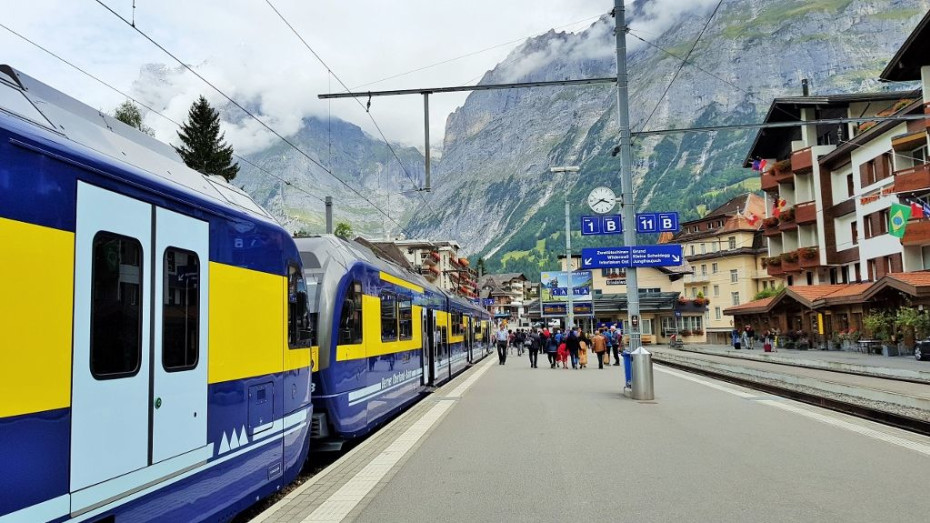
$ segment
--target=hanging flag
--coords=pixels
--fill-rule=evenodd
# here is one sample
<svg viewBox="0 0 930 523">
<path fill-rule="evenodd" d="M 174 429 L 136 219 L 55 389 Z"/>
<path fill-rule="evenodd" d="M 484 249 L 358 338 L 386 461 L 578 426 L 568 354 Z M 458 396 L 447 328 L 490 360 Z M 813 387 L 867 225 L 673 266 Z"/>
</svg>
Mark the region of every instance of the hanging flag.
<svg viewBox="0 0 930 523">
<path fill-rule="evenodd" d="M 765 168 L 767 164 L 767 160 L 763 159 L 759 161 L 759 171 L 764 171 Z"/>
<path fill-rule="evenodd" d="M 755 159 L 752 163 L 752 170 L 755 171 L 761 171 L 760 163 L 760 159 Z"/>
<path fill-rule="evenodd" d="M 780 198 L 776 200 L 776 201 L 773 207 L 772 215 L 778 218 L 782 210 L 787 204 L 786 200 Z"/>
<path fill-rule="evenodd" d="M 910 202 L 911 216 L 913 218 L 924 218 L 924 209 L 921 203 L 914 202 Z"/>
<path fill-rule="evenodd" d="M 753 226 L 758 222 L 759 218 L 759 216 L 752 212 L 750 212 L 748 216 L 746 218 L 749 225 Z"/>
<path fill-rule="evenodd" d="M 912 207 L 895 203 L 891 205 L 889 216 L 889 234 L 898 238 L 903 238 L 908 221 L 911 215 L 911 208 Z"/>
<path fill-rule="evenodd" d="M 930 217 L 930 204 L 929 204 L 925 202 L 920 202 L 922 206 L 923 211 L 923 215 L 926 217 Z"/>
</svg>

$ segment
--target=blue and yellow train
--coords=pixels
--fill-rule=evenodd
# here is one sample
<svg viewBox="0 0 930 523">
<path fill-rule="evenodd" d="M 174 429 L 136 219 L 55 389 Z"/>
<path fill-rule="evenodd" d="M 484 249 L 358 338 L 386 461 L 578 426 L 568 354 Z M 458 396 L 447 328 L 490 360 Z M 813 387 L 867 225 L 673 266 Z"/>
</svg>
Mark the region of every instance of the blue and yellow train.
<svg viewBox="0 0 930 523">
<path fill-rule="evenodd" d="M 173 149 L 5 65 L 0 70 L 0 317 L 0 521 L 224 520 L 293 480 L 307 458 L 313 436 L 334 440 L 361 436 L 481 355 L 488 326 L 486 313 L 453 298 L 359 246 L 328 237 L 296 241 L 247 195 L 224 181 L 185 168 Z"/>
</svg>

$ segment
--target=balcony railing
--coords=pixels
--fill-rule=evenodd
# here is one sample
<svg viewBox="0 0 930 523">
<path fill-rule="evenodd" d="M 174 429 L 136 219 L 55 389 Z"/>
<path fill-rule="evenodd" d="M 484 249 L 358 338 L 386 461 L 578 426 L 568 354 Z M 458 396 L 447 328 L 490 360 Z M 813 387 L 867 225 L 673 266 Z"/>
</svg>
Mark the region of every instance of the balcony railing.
<svg viewBox="0 0 930 523">
<path fill-rule="evenodd" d="M 814 201 L 802 203 L 795 206 L 795 221 L 799 224 L 816 223 L 816 206 Z"/>
<path fill-rule="evenodd" d="M 760 173 L 761 185 L 761 190 L 768 192 L 778 192 L 778 180 L 774 172 L 775 171 L 768 171 Z"/>
<path fill-rule="evenodd" d="M 821 266 L 819 247 L 804 247 L 798 250 L 798 258 L 800 267 L 803 269 L 815 268 Z"/>
<path fill-rule="evenodd" d="M 912 221 L 907 224 L 904 236 L 901 241 L 903 245 L 930 245 L 930 221 Z"/>
<path fill-rule="evenodd" d="M 848 249 L 838 251 L 832 255 L 828 252 L 827 255 L 827 260 L 829 264 L 840 265 L 859 261 L 860 257 L 858 245 Z"/>
<path fill-rule="evenodd" d="M 923 164 L 912 168 L 895 171 L 894 193 L 907 193 L 921 191 L 930 189 L 930 164 Z"/>
<path fill-rule="evenodd" d="M 812 171 L 813 159 L 813 155 L 812 148 L 809 147 L 792 153 L 791 160 L 791 170 L 795 173 L 803 173 Z"/>
<path fill-rule="evenodd" d="M 784 272 L 800 272 L 801 270 L 799 260 L 798 251 L 791 251 L 781 255 L 781 267 Z"/>
<path fill-rule="evenodd" d="M 767 274 L 771 277 L 778 277 L 782 276 L 786 273 L 780 264 L 778 265 L 768 265 L 766 269 Z"/>
</svg>

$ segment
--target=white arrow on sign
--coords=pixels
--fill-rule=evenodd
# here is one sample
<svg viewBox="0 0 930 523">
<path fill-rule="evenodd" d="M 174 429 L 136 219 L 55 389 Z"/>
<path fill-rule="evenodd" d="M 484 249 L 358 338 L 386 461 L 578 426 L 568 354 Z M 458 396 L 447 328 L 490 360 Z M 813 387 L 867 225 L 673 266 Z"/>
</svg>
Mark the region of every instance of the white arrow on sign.
<svg viewBox="0 0 930 523">
<path fill-rule="evenodd" d="M 678 256 L 672 255 L 671 258 L 673 262 L 678 263 L 680 262 L 680 257 Z"/>
<path fill-rule="evenodd" d="M 593 260 L 593 258 L 586 258 L 584 262 L 585 265 L 591 265 Z"/>
</svg>

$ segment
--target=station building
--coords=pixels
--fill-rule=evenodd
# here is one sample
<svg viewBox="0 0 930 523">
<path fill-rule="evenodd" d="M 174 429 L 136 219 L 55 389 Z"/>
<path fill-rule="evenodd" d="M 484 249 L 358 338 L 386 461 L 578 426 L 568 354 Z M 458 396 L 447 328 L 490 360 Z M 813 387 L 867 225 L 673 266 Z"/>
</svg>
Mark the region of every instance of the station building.
<svg viewBox="0 0 930 523">
<path fill-rule="evenodd" d="M 722 314 L 724 309 L 751 301 L 760 291 L 782 285 L 782 279 L 771 276 L 762 265 L 762 259 L 768 256 L 761 230 L 762 218 L 765 213 L 765 200 L 757 194 L 748 193 L 734 198 L 713 210 L 700 219 L 682 223 L 680 231 L 670 238 L 659 238 L 682 245 L 685 257 L 692 269 L 692 273 L 684 276 L 683 299 L 707 306 L 708 311 L 705 317 L 704 328 L 707 343 L 729 344 L 731 331 L 734 327 L 733 317 Z"/>
</svg>

